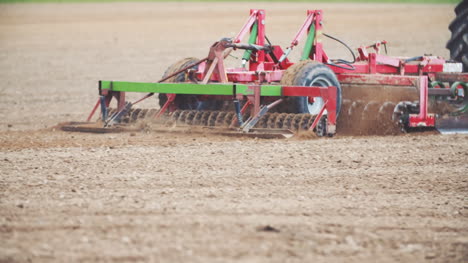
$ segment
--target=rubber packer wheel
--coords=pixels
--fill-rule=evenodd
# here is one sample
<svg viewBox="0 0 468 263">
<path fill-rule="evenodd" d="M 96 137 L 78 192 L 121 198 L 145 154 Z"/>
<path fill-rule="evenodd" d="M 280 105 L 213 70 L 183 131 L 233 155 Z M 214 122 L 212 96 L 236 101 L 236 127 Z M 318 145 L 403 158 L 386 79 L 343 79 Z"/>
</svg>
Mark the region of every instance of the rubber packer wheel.
<svg viewBox="0 0 468 263">
<path fill-rule="evenodd" d="M 177 104 L 177 108 L 185 110 L 191 109 L 195 109 L 199 106 L 195 96 L 189 95 L 177 95 L 175 101 L 176 106 Z M 186 67 L 199 61 L 198 59 L 194 58 L 186 58 L 179 61 L 168 67 L 164 73 L 163 78 L 164 78 L 176 72 L 181 69 Z M 184 72 L 182 72 L 165 81 L 170 83 L 177 82 L 186 82 L 186 76 Z M 158 94 L 159 102 L 160 107 L 163 107 L 167 100 L 166 94 Z M 196 65 L 193 69 L 197 69 Z"/>
<path fill-rule="evenodd" d="M 340 84 L 334 72 L 327 66 L 319 62 L 307 60 L 295 64 L 288 68 L 282 78 L 281 83 L 283 85 L 312 86 L 317 86 L 324 87 L 333 86 L 337 87 L 337 96 L 336 103 L 337 107 L 336 112 L 338 118 L 341 108 L 342 97 Z M 287 111 L 293 113 L 302 113 L 317 114 L 324 102 L 321 97 L 316 97 L 314 103 L 309 103 L 308 97 L 293 97 L 288 99 Z"/>
<path fill-rule="evenodd" d="M 453 60 L 463 63 L 463 71 L 466 72 L 468 71 L 468 0 L 464 0 L 456 6 L 455 11 L 456 17 L 449 26 L 449 30 L 451 31 L 452 35 L 446 46 L 450 51 L 450 55 Z"/>
<path fill-rule="evenodd" d="M 213 100 L 214 101 L 202 101 L 198 100 L 197 96 L 193 95 L 177 95 L 174 103 L 177 107 L 177 109 L 184 110 L 214 110 L 218 109 L 222 106 L 222 102 Z M 163 78 L 172 74 L 186 67 L 199 61 L 199 59 L 195 58 L 186 58 L 179 61 L 168 67 L 163 76 Z M 186 75 L 184 71 L 178 74 L 165 81 L 167 83 L 186 82 Z M 167 100 L 166 94 L 158 94 L 159 102 L 159 106 L 163 107 Z M 199 67 L 195 66 L 191 68 L 195 70 Z"/>
</svg>

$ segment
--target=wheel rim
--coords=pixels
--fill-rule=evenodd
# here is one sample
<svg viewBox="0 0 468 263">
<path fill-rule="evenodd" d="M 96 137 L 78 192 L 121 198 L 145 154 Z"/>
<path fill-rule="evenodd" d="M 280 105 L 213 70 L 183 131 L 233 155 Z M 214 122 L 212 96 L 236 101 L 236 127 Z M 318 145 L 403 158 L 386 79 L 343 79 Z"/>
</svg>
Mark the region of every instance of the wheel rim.
<svg viewBox="0 0 468 263">
<path fill-rule="evenodd" d="M 318 114 L 323 107 L 325 103 L 322 97 L 313 97 L 314 101 L 315 102 L 311 103 L 307 99 L 307 108 L 310 114 L 314 114 L 314 115 Z M 309 85 L 309 86 L 313 86 L 326 87 L 333 86 L 330 81 L 326 78 L 322 77 L 316 77 Z M 327 110 L 325 110 L 323 114 L 327 114 Z"/>
</svg>

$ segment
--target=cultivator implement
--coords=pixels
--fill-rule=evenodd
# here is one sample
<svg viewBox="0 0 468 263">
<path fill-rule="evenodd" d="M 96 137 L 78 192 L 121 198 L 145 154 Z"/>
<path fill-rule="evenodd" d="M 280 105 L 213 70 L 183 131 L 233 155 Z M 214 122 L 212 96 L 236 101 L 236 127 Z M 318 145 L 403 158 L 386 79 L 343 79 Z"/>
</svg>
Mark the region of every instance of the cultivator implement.
<svg viewBox="0 0 468 263">
<path fill-rule="evenodd" d="M 226 134 L 229 127 L 232 133 L 241 133 L 247 135 L 253 134 L 257 137 L 272 137 L 272 134 L 277 135 L 273 137 L 290 137 L 293 131 L 307 130 L 314 131 L 321 136 L 334 134 L 336 129 L 336 105 L 337 87 L 306 87 L 271 85 L 216 84 L 172 83 L 139 83 L 100 81 L 100 99 L 97 105 L 101 105 L 101 117 L 105 127 L 112 127 L 116 124 L 131 123 L 140 120 L 152 120 L 156 118 L 160 119 L 160 123 L 169 126 L 176 123 L 180 126 L 191 125 L 220 128 L 221 133 Z M 324 105 L 321 113 L 315 114 L 269 113 L 270 110 L 283 101 L 283 97 L 297 97 L 299 96 L 311 96 L 323 98 L 327 101 Z M 221 100 L 230 97 L 233 102 L 233 110 L 229 111 L 216 110 L 178 109 L 174 106 L 177 95 L 207 96 L 207 102 L 212 102 L 212 98 Z M 125 101 L 125 92 L 134 91 L 134 89 L 151 94 L 168 94 L 166 101 L 160 110 L 144 109 L 131 109 L 131 104 Z M 277 97 L 275 101 L 265 105 L 261 105 L 261 99 L 266 97 Z M 107 106 L 112 98 L 116 98 L 118 107 L 109 111 Z M 241 98 L 247 98 L 241 110 L 240 103 Z M 198 107 L 203 104 L 197 101 Z M 327 110 L 327 115 L 322 114 Z M 93 112 L 88 119 L 95 113 Z"/>
<path fill-rule="evenodd" d="M 238 34 L 233 38 L 223 38 L 212 45 L 206 58 L 200 60 L 192 58 L 185 59 L 169 67 L 161 80 L 156 83 L 147 83 L 112 81 L 99 81 L 99 99 L 88 118 L 89 123 L 99 106 L 101 110 L 100 132 L 143 120 L 155 120 L 163 126 L 197 126 L 219 131 L 224 134 L 238 134 L 260 137 L 288 137 L 299 131 L 313 131 L 320 136 L 332 136 L 337 133 L 356 135 L 365 134 L 393 134 L 403 131 L 436 128 L 445 132 L 468 130 L 467 90 L 468 74 L 462 72 L 462 64 L 448 61 L 436 56 L 421 56 L 409 58 L 387 56 L 381 53 L 382 48 L 386 49 L 387 42 L 383 41 L 358 48 L 356 53 L 343 42 L 322 32 L 322 10 L 307 10 L 307 17 L 288 47 L 284 50 L 279 46 L 272 44 L 265 34 L 265 10 L 252 9 L 248 19 Z M 330 58 L 324 50 L 322 42 L 323 36 L 338 41 L 351 51 L 353 61 Z M 160 109 L 140 109 L 134 107 L 137 103 L 158 93 Z M 226 68 L 225 61 L 232 52 L 238 50 L 244 51 L 239 68 Z M 300 62 L 294 63 L 287 58 L 303 38 L 305 42 Z M 126 92 L 147 93 L 142 98 L 132 103 L 126 101 Z M 109 108 L 112 99 L 117 101 L 116 108 Z M 67 130 L 80 130 L 81 125 L 75 125 Z M 247 43 L 240 42 L 250 32 Z"/>
</svg>

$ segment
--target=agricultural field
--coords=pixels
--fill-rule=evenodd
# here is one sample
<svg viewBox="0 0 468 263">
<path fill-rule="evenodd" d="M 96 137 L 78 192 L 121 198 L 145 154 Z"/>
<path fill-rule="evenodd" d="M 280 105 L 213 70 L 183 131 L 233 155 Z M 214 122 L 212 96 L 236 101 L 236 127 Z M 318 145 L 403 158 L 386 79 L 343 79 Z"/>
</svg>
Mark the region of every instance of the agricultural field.
<svg viewBox="0 0 468 263">
<path fill-rule="evenodd" d="M 42 3 L 0 4 L 0 214 L 0 262 L 99 262 L 103 261 L 204 262 L 468 262 L 468 135 L 440 135 L 434 132 L 381 136 L 346 136 L 338 134 L 332 138 L 296 138 L 285 140 L 269 140 L 225 137 L 205 134 L 141 132 L 113 134 L 65 133 L 56 127 L 61 122 L 84 120 L 98 97 L 98 80 L 157 81 L 171 63 L 187 57 L 205 57 L 211 44 L 221 38 L 235 35 L 246 19 L 250 8 L 267 9 L 267 33 L 271 41 L 286 47 L 304 20 L 306 9 L 324 9 L 326 32 L 338 37 L 353 47 L 387 39 L 389 55 L 413 56 L 431 54 L 449 57 L 445 45 L 450 36 L 447 26 L 453 18 L 454 4 L 280 3 L 249 3 L 143 2 L 139 3 Z M 325 48 L 332 57 L 346 57 L 346 51 L 336 43 L 324 41 Z M 157 99 L 144 102 L 142 107 L 157 107 Z"/>
</svg>

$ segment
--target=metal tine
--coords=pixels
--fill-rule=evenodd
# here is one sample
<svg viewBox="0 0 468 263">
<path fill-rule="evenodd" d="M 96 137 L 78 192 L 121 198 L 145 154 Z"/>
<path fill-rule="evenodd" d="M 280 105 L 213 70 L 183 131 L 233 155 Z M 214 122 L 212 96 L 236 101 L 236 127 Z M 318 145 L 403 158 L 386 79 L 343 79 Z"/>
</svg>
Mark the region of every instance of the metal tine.
<svg viewBox="0 0 468 263">
<path fill-rule="evenodd" d="M 104 127 L 108 127 L 114 124 L 114 123 L 119 121 L 122 116 L 126 114 L 130 110 L 133 105 L 132 103 L 128 102 L 126 102 L 125 107 L 120 111 L 119 112 L 115 112 L 105 123 Z"/>
</svg>

